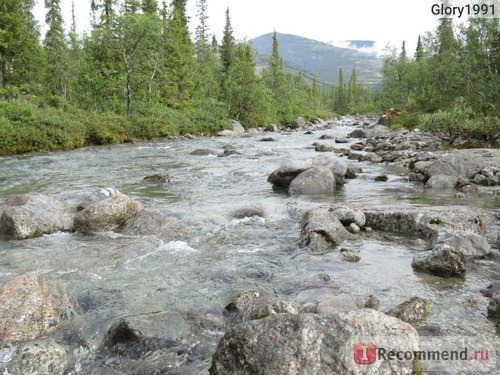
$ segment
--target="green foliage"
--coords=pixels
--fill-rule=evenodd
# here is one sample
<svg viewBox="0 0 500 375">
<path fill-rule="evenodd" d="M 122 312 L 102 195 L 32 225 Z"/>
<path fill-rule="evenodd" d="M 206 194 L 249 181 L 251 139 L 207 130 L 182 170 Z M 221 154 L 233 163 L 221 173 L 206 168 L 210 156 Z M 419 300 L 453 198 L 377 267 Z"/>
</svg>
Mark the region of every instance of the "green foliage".
<svg viewBox="0 0 500 375">
<path fill-rule="evenodd" d="M 498 88 L 500 84 L 499 72 L 500 66 L 499 50 L 500 42 L 499 19 L 471 19 L 467 26 L 462 26 L 455 32 L 450 19 L 442 19 L 436 31 L 423 38 L 419 37 L 414 59 L 402 59 L 403 50 L 399 56 L 395 50 L 390 50 L 383 61 L 384 90 L 380 103 L 386 109 L 392 107 L 404 109 L 408 112 L 395 126 L 405 125 L 411 127 L 418 126 L 418 117 L 424 129 L 447 134 L 450 138 L 461 137 L 470 137 L 491 139 L 500 132 L 498 127 L 500 92 Z"/>
</svg>

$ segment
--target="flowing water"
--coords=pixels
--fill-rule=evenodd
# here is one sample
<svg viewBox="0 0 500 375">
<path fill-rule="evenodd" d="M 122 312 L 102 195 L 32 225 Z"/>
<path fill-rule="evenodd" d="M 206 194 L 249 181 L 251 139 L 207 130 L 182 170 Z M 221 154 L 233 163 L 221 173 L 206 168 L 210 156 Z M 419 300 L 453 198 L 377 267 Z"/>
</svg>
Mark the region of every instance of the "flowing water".
<svg viewBox="0 0 500 375">
<path fill-rule="evenodd" d="M 361 235 L 346 246 L 360 251 L 360 263 L 341 262 L 337 252 L 313 256 L 299 246 L 300 218 L 305 209 L 320 203 L 413 204 L 471 204 L 498 208 L 498 200 L 485 194 L 474 200 L 458 200 L 431 196 L 404 178 L 407 171 L 403 166 L 352 162 L 364 169 L 358 179 L 348 181 L 333 197 L 293 198 L 281 192 L 274 192 L 266 179 L 271 172 L 289 160 L 304 160 L 318 155 L 311 146 L 324 133 L 345 137 L 353 128 L 340 127 L 316 131 L 309 135 L 300 133 L 272 134 L 276 142 L 259 142 L 263 135 L 240 138 L 201 138 L 193 140 L 174 140 L 87 148 L 66 152 L 0 158 L 0 205 L 9 195 L 25 192 L 40 192 L 55 196 L 74 206 L 90 193 L 101 187 L 114 187 L 150 208 L 167 212 L 193 229 L 198 235 L 190 242 L 164 242 L 160 236 L 127 236 L 109 232 L 90 235 L 59 233 L 22 241 L 0 240 L 0 284 L 21 273 L 32 272 L 62 281 L 86 307 L 82 319 L 77 322 L 84 338 L 94 346 L 98 345 L 113 318 L 131 314 L 158 311 L 176 311 L 220 314 L 234 292 L 258 289 L 270 295 L 299 302 L 326 292 L 324 288 L 315 288 L 318 273 L 329 273 L 335 287 L 327 293 L 347 292 L 362 304 L 371 293 L 380 299 L 384 311 L 414 296 L 420 296 L 431 300 L 429 324 L 438 324 L 446 334 L 480 335 L 495 339 L 495 325 L 486 318 L 487 299 L 478 292 L 498 276 L 494 261 L 484 260 L 473 265 L 464 280 L 446 279 L 413 272 L 411 262 L 414 254 L 425 249 L 418 241 L 395 241 L 387 238 Z M 225 144 L 234 145 L 240 154 L 227 157 L 189 155 L 193 149 L 207 148 L 221 151 Z M 235 209 L 256 205 L 265 209 L 266 218 L 233 219 L 231 214 Z M 144 184 L 143 177 L 162 172 L 169 173 L 173 182 L 158 186 Z M 206 373 L 210 360 L 190 365 L 193 372 Z M 381 173 L 389 175 L 389 182 L 375 183 L 371 177 Z M 350 147 L 340 144 L 335 147 Z"/>
</svg>

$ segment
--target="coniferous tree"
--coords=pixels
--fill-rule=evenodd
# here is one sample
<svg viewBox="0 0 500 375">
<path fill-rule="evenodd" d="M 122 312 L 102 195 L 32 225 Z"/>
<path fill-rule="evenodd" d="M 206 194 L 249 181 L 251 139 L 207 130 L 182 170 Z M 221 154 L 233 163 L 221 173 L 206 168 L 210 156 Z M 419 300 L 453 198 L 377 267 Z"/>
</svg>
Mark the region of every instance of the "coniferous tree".
<svg viewBox="0 0 500 375">
<path fill-rule="evenodd" d="M 220 50 L 221 60 L 224 73 L 228 72 L 233 60 L 235 52 L 235 40 L 233 35 L 233 31 L 230 18 L 229 7 L 226 10 L 226 18 L 222 42 Z"/>
<path fill-rule="evenodd" d="M 38 40 L 39 34 L 37 25 L 32 13 L 34 5 L 34 0 L 10 0 L 0 2 L 0 23 L 1 27 L 0 36 L 0 65 L 1 83 L 3 87 L 10 85 L 32 85 L 40 79 L 40 74 L 43 67 L 40 63 L 41 59 L 41 48 Z"/>
<path fill-rule="evenodd" d="M 141 7 L 142 11 L 146 14 L 156 14 L 158 10 L 158 5 L 156 0 L 142 0 Z"/>
<path fill-rule="evenodd" d="M 189 106 L 191 101 L 195 84 L 194 79 L 194 70 L 195 66 L 194 51 L 194 47 L 190 37 L 186 12 L 186 0 L 173 0 L 172 5 L 172 11 L 166 23 L 166 27 L 164 31 L 165 63 L 163 67 L 162 77 L 165 81 L 163 95 L 168 105 L 174 108 L 185 108 Z"/>
<path fill-rule="evenodd" d="M 424 51 L 422 43 L 421 36 L 419 35 L 418 37 L 416 49 L 414 57 L 416 61 L 422 61 L 424 57 Z"/>
<path fill-rule="evenodd" d="M 45 50 L 48 62 L 46 76 L 47 89 L 53 94 L 65 97 L 67 96 L 68 67 L 67 58 L 67 49 L 63 27 L 63 20 L 61 15 L 60 0 L 45 0 L 45 6 L 47 10 L 46 17 L 46 22 L 49 27 L 44 40 Z"/>
</svg>

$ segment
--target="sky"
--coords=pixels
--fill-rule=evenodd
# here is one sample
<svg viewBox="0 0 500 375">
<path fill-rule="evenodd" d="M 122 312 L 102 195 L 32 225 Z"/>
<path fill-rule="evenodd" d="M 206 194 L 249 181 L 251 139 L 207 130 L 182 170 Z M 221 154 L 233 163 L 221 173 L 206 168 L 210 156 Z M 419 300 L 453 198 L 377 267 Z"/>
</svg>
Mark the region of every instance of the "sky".
<svg viewBox="0 0 500 375">
<path fill-rule="evenodd" d="M 388 44 L 399 47 L 405 39 L 408 52 L 414 51 L 418 35 L 436 29 L 438 16 L 431 14 L 431 5 L 441 1 L 438 0 L 207 0 L 209 29 L 220 41 L 225 21 L 225 10 L 229 7 L 234 36 L 238 39 L 251 39 L 274 30 L 280 33 L 293 34 L 339 45 L 341 41 L 358 39 L 375 41 L 379 51 Z M 74 0 L 78 32 L 84 32 L 89 30 L 90 9 L 89 8 L 90 0 Z M 196 10 L 196 0 L 187 0 L 187 12 L 190 19 L 190 27 L 193 33 L 197 23 Z M 71 0 L 60 0 L 67 28 L 71 23 Z M 44 23 L 43 0 L 37 0 L 35 14 L 42 27 Z"/>
</svg>

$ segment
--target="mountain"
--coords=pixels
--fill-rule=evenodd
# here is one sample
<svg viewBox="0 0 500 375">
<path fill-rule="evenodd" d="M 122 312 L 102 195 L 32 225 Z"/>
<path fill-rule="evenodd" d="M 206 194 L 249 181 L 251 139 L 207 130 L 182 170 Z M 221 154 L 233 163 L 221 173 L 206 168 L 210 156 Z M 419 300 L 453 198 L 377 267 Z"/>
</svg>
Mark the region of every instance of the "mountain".
<svg viewBox="0 0 500 375">
<path fill-rule="evenodd" d="M 381 61 L 377 56 L 359 51 L 355 48 L 347 48 L 337 47 L 330 44 L 294 35 L 277 33 L 279 48 L 285 67 L 294 72 L 301 72 L 308 78 L 316 77 L 320 82 L 334 84 L 338 82 L 339 67 L 343 70 L 344 82 L 348 81 L 353 68 L 355 68 L 358 81 L 370 89 L 379 87 L 381 80 Z M 273 32 L 259 36 L 251 41 L 257 53 L 257 65 L 262 68 L 266 65 L 272 50 L 272 42 Z M 373 46 L 373 41 L 358 41 L 350 40 L 348 45 L 359 48 Z"/>
</svg>

